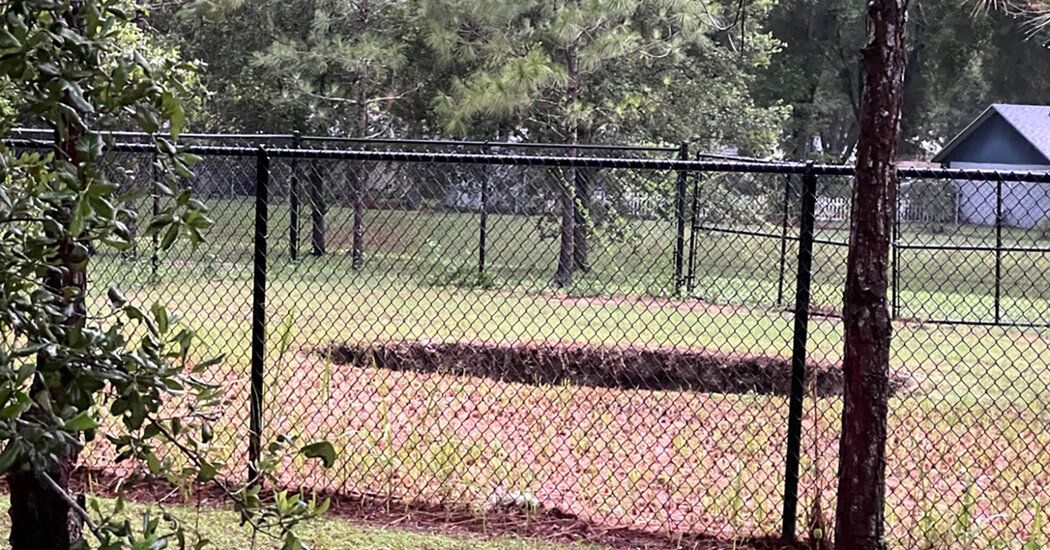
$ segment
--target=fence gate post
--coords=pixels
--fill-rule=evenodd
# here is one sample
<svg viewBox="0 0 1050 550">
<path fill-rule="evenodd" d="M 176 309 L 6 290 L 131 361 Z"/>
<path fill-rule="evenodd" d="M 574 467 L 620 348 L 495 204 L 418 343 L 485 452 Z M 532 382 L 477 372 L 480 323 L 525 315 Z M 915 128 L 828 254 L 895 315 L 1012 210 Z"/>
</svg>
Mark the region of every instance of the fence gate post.
<svg viewBox="0 0 1050 550">
<path fill-rule="evenodd" d="M 291 175 L 289 183 L 290 216 L 289 235 L 290 254 L 291 260 L 295 261 L 299 259 L 300 232 L 300 185 L 298 169 L 298 158 L 292 157 L 290 164 Z M 292 143 L 293 147 L 297 149 L 300 147 L 301 139 L 300 133 L 297 131 L 293 133 Z"/>
<path fill-rule="evenodd" d="M 816 176 L 812 162 L 808 162 L 805 168 L 801 201 L 801 217 L 799 241 L 794 320 L 788 424 L 782 534 L 783 539 L 793 542 L 796 538 L 799 473 L 801 454 L 801 436 L 806 367 L 811 281 L 812 255 L 814 239 L 816 188 Z"/>
<path fill-rule="evenodd" d="M 485 274 L 486 261 L 486 257 L 488 214 L 489 173 L 489 170 L 484 170 L 484 175 L 481 182 L 480 205 L 479 236 L 478 263 L 478 271 L 479 275 Z"/>
<path fill-rule="evenodd" d="M 891 261 L 891 320 L 895 320 L 899 317 L 900 311 L 900 250 L 899 245 L 901 222 L 900 176 L 896 180 L 894 222 L 892 227 L 891 250 L 892 248 Z"/>
<path fill-rule="evenodd" d="M 323 180 L 319 163 L 311 162 L 308 166 L 309 195 L 311 206 L 311 233 L 312 255 L 321 256 L 326 253 L 325 218 L 325 212 L 327 208 L 324 202 Z"/>
<path fill-rule="evenodd" d="M 688 173 L 684 170 L 679 170 L 677 176 L 675 198 L 676 228 L 676 240 L 674 258 L 674 297 L 680 297 L 683 283 L 683 270 L 685 247 L 685 231 L 687 179 Z M 688 142 L 682 142 L 679 149 L 678 159 L 683 161 L 688 160 Z"/>
<path fill-rule="evenodd" d="M 256 158 L 256 183 L 253 272 L 252 332 L 250 386 L 250 415 L 248 461 L 248 473 L 249 483 L 259 482 L 259 472 L 256 466 L 261 455 L 264 358 L 266 339 L 266 311 L 268 216 L 269 158 L 264 148 L 260 146 Z"/>
<path fill-rule="evenodd" d="M 996 325 L 1002 321 L 1001 303 L 1002 257 L 1003 242 L 1002 237 L 1003 215 L 1003 178 L 1001 173 L 996 172 L 996 201 L 995 224 L 995 268 L 994 275 L 995 279 L 994 294 L 994 318 Z"/>
<path fill-rule="evenodd" d="M 783 305 L 784 295 L 784 280 L 786 269 L 787 237 L 788 231 L 789 211 L 791 187 L 792 175 L 788 173 L 785 177 L 785 185 L 783 198 L 782 213 L 781 247 L 780 252 L 777 298 L 776 304 L 778 308 Z"/>
<path fill-rule="evenodd" d="M 688 254 L 686 281 L 687 295 L 692 296 L 695 286 L 695 281 L 697 234 L 701 227 L 700 222 L 700 202 L 699 195 L 703 177 L 703 174 L 698 172 L 695 176 L 691 207 L 691 215 L 690 232 L 688 246 Z"/>
</svg>

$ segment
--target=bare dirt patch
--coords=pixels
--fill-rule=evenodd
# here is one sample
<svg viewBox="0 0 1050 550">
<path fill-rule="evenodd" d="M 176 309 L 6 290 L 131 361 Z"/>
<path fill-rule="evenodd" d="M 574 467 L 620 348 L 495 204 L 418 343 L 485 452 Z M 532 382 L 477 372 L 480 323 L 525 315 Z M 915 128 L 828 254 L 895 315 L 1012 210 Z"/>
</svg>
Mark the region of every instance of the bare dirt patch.
<svg viewBox="0 0 1050 550">
<path fill-rule="evenodd" d="M 578 386 L 667 391 L 690 391 L 703 393 L 788 395 L 791 384 L 791 361 L 781 357 L 729 355 L 706 351 L 636 347 L 622 348 L 587 346 L 575 344 L 527 344 L 390 342 L 377 345 L 336 344 L 323 351 L 337 364 L 411 372 L 422 372 L 491 378 L 496 380 L 536 385 L 570 383 Z M 822 396 L 840 395 L 843 387 L 842 371 L 837 364 L 811 363 L 806 366 L 811 390 Z M 895 393 L 909 386 L 909 378 L 897 373 L 891 380 L 891 388 Z"/>
</svg>

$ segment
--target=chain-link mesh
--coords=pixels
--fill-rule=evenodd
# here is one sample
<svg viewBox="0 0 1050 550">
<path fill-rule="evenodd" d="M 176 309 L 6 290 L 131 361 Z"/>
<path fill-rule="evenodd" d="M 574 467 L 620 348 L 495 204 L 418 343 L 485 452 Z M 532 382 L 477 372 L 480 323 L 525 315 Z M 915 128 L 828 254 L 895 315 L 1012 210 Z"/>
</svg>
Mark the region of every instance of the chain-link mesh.
<svg viewBox="0 0 1050 550">
<path fill-rule="evenodd" d="M 207 241 L 197 246 L 181 240 L 165 251 L 160 245 L 163 235 L 145 237 L 150 216 L 165 209 L 176 199 L 160 192 L 153 153 L 119 152 L 106 153 L 102 165 L 107 178 L 118 185 L 118 193 L 132 195 L 134 203 L 125 205 L 137 211 L 138 218 L 130 229 L 135 237 L 133 248 L 125 252 L 103 246 L 93 251 L 88 273 L 88 311 L 105 311 L 110 303 L 106 290 L 112 287 L 119 288 L 131 302 L 147 306 L 159 302 L 197 334 L 196 360 L 225 355 L 224 367 L 202 374 L 228 391 L 229 401 L 216 425 L 214 439 L 217 456 L 235 466 L 247 464 L 244 443 L 248 437 L 249 403 L 247 399 L 249 383 L 246 367 L 250 362 L 253 272 L 253 237 L 255 230 L 252 203 L 256 188 L 255 164 L 252 158 L 205 156 L 196 179 L 179 183 L 194 187 L 210 209 L 209 216 L 215 221 Z M 128 471 L 125 464 L 112 464 L 112 451 L 105 441 L 97 441 L 86 449 L 83 460 L 89 465 Z"/>
<path fill-rule="evenodd" d="M 309 195 L 298 215 L 301 259 L 290 262 L 291 209 L 276 208 L 271 219 L 273 261 L 269 315 L 292 330 L 290 352 L 267 371 L 267 427 L 273 433 L 326 434 L 342 453 L 336 468 L 326 471 L 308 466 L 288 473 L 315 486 L 351 492 L 373 491 L 394 499 L 481 507 L 528 500 L 594 521 L 663 530 L 766 534 L 779 518 L 778 462 L 756 457 L 777 449 L 783 398 L 748 394 L 756 385 L 762 394 L 784 393 L 787 372 L 781 371 L 781 388 L 761 375 L 778 367 L 754 356 L 732 357 L 733 332 L 747 327 L 724 322 L 732 316 L 714 305 L 675 298 L 677 229 L 675 192 L 685 174 L 677 171 L 546 165 L 525 160 L 511 164 L 329 160 L 309 162 L 283 159 L 275 165 L 276 196 Z M 559 289 L 555 284 L 567 188 L 574 250 L 571 281 Z M 771 345 L 788 341 L 790 334 L 754 334 Z M 724 364 L 729 359 L 752 373 L 739 380 Z M 271 350 L 283 335 L 271 331 Z"/>
<path fill-rule="evenodd" d="M 890 264 L 890 311 L 895 322 L 891 350 L 891 384 L 895 392 L 890 402 L 886 515 L 889 539 L 895 546 L 929 548 L 1039 548 L 1046 544 L 1050 531 L 1045 520 L 1050 498 L 1047 476 L 1048 429 L 1046 371 L 1050 357 L 1045 304 L 1049 234 L 1039 230 L 1050 216 L 1047 174 L 1015 174 L 1016 182 L 1004 174 L 935 170 L 901 170 Z M 818 499 L 830 523 L 834 507 L 841 397 L 809 398 L 804 409 L 802 525 L 810 525 L 812 508 Z M 836 241 L 835 252 L 814 263 L 814 294 L 825 271 L 841 282 L 845 271 L 849 214 L 845 211 L 818 222 L 817 249 L 825 238 Z M 810 359 L 838 365 L 842 358 L 841 292 L 836 294 L 828 319 L 814 318 L 810 325 Z"/>
<path fill-rule="evenodd" d="M 851 177 L 845 168 L 766 163 L 674 162 L 665 150 L 581 160 L 541 150 L 511 157 L 460 148 L 451 156 L 416 143 L 360 150 L 272 148 L 268 181 L 266 324 L 262 418 L 264 443 L 279 433 L 332 441 L 340 455 L 333 469 L 293 460 L 280 470 L 285 484 L 388 501 L 470 507 L 481 513 L 510 506 L 560 511 L 597 524 L 726 537 L 769 536 L 781 533 L 785 494 L 793 352 L 808 368 L 802 399 L 798 532 L 807 537 L 815 525 L 833 526 L 841 400 L 842 292 L 848 249 Z M 1050 177 L 906 169 L 901 178 L 891 257 L 892 369 L 886 511 L 891 542 L 901 547 L 1016 546 L 1050 537 L 1048 472 L 1047 290 L 1050 244 Z M 100 252 L 92 262 L 92 290 L 99 297 L 111 281 L 141 301 L 164 300 L 199 332 L 206 353 L 228 355 L 217 375 L 233 397 L 219 434 L 235 463 L 246 461 L 252 336 L 253 240 L 257 234 L 255 150 L 204 148 L 191 185 L 212 210 L 207 244 L 157 253 L 145 238 L 132 253 Z M 151 162 L 145 153 L 111 153 L 108 161 L 122 185 L 151 187 Z M 795 311 L 801 287 L 809 291 L 809 309 Z M 800 251 L 812 246 L 812 268 L 800 267 Z M 809 333 L 800 357 L 797 339 L 800 325 Z M 813 233 L 800 230 L 812 215 Z"/>
</svg>

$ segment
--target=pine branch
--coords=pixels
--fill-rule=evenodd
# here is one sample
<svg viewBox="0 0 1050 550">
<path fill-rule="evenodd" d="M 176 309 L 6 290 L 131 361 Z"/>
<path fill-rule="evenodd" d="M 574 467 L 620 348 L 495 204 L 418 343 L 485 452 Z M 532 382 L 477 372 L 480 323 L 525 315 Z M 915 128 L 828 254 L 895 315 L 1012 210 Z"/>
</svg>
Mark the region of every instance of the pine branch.
<svg viewBox="0 0 1050 550">
<path fill-rule="evenodd" d="M 414 88 L 401 94 L 397 94 L 380 97 L 369 98 L 363 102 L 350 98 L 320 94 L 303 90 L 304 95 L 324 101 L 346 105 L 358 105 L 362 104 L 366 105 L 384 102 L 395 101 L 404 98 L 420 89 L 423 84 L 417 84 Z"/>
</svg>

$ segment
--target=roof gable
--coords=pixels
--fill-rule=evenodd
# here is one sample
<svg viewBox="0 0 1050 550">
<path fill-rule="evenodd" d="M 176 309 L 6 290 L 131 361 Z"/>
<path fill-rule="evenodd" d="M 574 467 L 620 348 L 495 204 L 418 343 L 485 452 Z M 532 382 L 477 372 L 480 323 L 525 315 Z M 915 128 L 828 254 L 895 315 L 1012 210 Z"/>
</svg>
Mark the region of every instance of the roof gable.
<svg viewBox="0 0 1050 550">
<path fill-rule="evenodd" d="M 1033 151 L 1039 155 L 1045 163 L 1050 164 L 1050 106 L 1003 104 L 992 104 L 979 116 L 945 146 L 934 158 L 934 162 L 945 162 L 954 150 L 965 142 L 975 133 L 977 133 L 993 119 L 1001 119 L 1026 142 L 1032 147 Z"/>
</svg>

